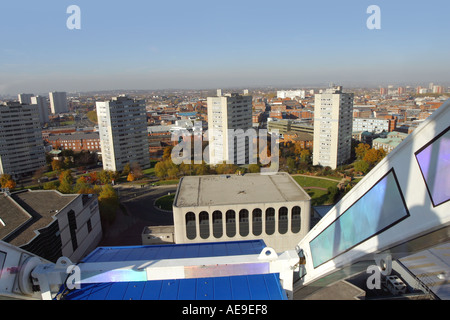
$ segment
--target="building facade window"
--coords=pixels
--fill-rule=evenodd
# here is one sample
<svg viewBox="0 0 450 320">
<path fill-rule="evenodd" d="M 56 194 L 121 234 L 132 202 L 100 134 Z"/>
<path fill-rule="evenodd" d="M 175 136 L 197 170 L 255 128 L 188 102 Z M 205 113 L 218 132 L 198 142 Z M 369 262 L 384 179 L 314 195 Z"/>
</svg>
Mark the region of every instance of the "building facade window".
<svg viewBox="0 0 450 320">
<path fill-rule="evenodd" d="M 236 234 L 236 220 L 235 211 L 233 210 L 228 210 L 226 213 L 226 231 L 227 237 L 234 237 Z"/>
<path fill-rule="evenodd" d="M 285 207 L 280 207 L 278 213 L 278 230 L 280 234 L 284 234 L 287 232 L 288 228 L 288 209 Z"/>
<path fill-rule="evenodd" d="M 253 235 L 257 236 L 261 235 L 262 231 L 262 210 L 258 208 L 257 208 L 253 210 L 252 215 L 252 229 Z"/>
<path fill-rule="evenodd" d="M 190 240 L 192 240 L 196 238 L 196 223 L 195 225 L 196 218 L 194 213 L 192 212 L 188 212 L 185 217 L 186 227 L 186 237 Z"/>
<path fill-rule="evenodd" d="M 300 232 L 301 226 L 301 209 L 299 206 L 295 206 L 292 208 L 291 223 L 291 229 L 292 233 L 296 233 Z"/>
<path fill-rule="evenodd" d="M 249 232 L 249 214 L 248 210 L 244 209 L 241 209 L 239 213 L 239 235 L 243 237 L 248 236 Z"/>
<path fill-rule="evenodd" d="M 201 211 L 199 215 L 199 232 L 200 236 L 202 239 L 206 239 L 209 238 L 210 234 L 209 221 L 209 216 L 208 212 L 204 211 Z"/>
<path fill-rule="evenodd" d="M 275 212 L 274 208 L 270 208 L 272 207 L 266 209 L 266 216 L 265 220 L 266 234 L 268 235 L 272 235 L 275 231 Z"/>
<path fill-rule="evenodd" d="M 213 222 L 213 234 L 215 238 L 221 238 L 223 234 L 222 214 L 222 212 L 218 210 L 217 210 L 215 211 L 214 211 L 212 216 Z"/>
</svg>

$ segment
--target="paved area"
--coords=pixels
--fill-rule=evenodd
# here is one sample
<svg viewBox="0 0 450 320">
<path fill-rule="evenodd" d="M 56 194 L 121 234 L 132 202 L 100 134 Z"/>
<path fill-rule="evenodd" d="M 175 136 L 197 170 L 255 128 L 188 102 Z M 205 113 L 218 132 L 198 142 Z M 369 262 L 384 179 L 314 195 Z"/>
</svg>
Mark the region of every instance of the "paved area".
<svg viewBox="0 0 450 320">
<path fill-rule="evenodd" d="M 154 206 L 154 202 L 159 198 L 170 193 L 175 193 L 177 185 L 163 186 L 147 186 L 143 188 L 139 185 L 124 184 L 115 187 L 119 194 L 120 200 L 127 212 L 125 215 L 122 210 L 118 210 L 116 219 L 113 225 L 109 226 L 103 230 L 104 236 L 99 246 L 119 246 L 142 245 L 141 236 L 142 230 L 147 226 L 173 225 L 173 216 L 171 212 L 160 210 Z"/>
</svg>

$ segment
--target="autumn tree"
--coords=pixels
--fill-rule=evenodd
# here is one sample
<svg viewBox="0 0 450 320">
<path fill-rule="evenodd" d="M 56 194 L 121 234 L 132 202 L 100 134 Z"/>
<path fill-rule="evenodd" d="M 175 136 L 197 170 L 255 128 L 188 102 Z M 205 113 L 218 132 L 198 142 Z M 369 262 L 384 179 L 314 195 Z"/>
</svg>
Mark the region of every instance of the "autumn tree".
<svg viewBox="0 0 450 320">
<path fill-rule="evenodd" d="M 362 159 L 365 157 L 367 152 L 371 149 L 369 144 L 361 143 L 355 148 L 355 152 L 357 159 L 361 160 Z"/>
<path fill-rule="evenodd" d="M 248 168 L 248 171 L 251 173 L 259 173 L 260 171 L 260 166 L 257 164 L 250 164 Z"/>
<path fill-rule="evenodd" d="M 171 155 L 173 147 L 174 146 L 168 146 L 164 149 L 162 159 L 163 161 L 171 159 Z"/>
<path fill-rule="evenodd" d="M 102 187 L 98 197 L 99 209 L 102 221 L 106 222 L 106 223 L 110 224 L 114 222 L 116 216 L 116 212 L 120 204 L 118 195 L 112 186 L 107 184 Z"/>
<path fill-rule="evenodd" d="M 368 172 L 370 166 L 367 162 L 363 160 L 360 160 L 354 163 L 354 169 L 356 172 L 360 172 L 364 174 Z"/>
<path fill-rule="evenodd" d="M 59 171 L 63 169 L 63 162 L 59 160 L 55 159 L 51 162 L 52 171 Z"/>
<path fill-rule="evenodd" d="M 139 179 L 143 177 L 143 172 L 139 163 L 135 162 L 131 164 L 131 171 L 135 179 Z"/>
<path fill-rule="evenodd" d="M 179 175 L 179 170 L 178 166 L 174 164 L 170 158 L 159 162 L 155 165 L 155 174 L 158 178 L 162 179 L 169 178 L 175 178 Z"/>
<path fill-rule="evenodd" d="M 373 149 L 368 150 L 363 158 L 363 160 L 367 162 L 370 166 L 374 166 L 375 165 L 380 161 L 382 160 L 385 155 L 384 149 L 383 151 L 376 149 L 371 148 Z"/>
<path fill-rule="evenodd" d="M 122 175 L 127 176 L 128 176 L 128 175 L 131 171 L 131 167 L 129 163 L 125 164 L 125 165 L 122 171 Z"/>
<path fill-rule="evenodd" d="M 311 153 L 309 149 L 302 149 L 300 153 L 300 161 L 305 163 L 309 163 L 311 158 Z"/>
<path fill-rule="evenodd" d="M 2 174 L 0 177 L 0 184 L 2 188 L 8 188 L 5 186 L 11 182 L 9 181 L 13 181 L 13 179 L 11 175 L 7 174 Z"/>
<path fill-rule="evenodd" d="M 58 191 L 59 191 L 64 194 L 68 194 L 73 193 L 73 189 L 72 184 L 73 186 L 74 181 L 71 170 L 66 170 L 62 172 L 59 177 L 60 185 L 59 183 Z"/>
<path fill-rule="evenodd" d="M 94 111 L 89 111 L 87 114 L 88 119 L 92 122 L 96 124 L 98 124 L 98 118 L 96 110 L 92 110 Z"/>
</svg>

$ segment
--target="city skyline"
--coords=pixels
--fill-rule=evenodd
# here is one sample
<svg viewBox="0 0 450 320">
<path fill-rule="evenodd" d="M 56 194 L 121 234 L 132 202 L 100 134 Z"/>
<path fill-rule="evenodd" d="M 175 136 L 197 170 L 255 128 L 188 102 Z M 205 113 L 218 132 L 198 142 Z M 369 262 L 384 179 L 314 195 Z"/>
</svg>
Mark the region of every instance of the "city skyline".
<svg viewBox="0 0 450 320">
<path fill-rule="evenodd" d="M 450 44 L 444 40 L 450 24 L 445 15 L 450 6 L 447 2 L 436 0 L 424 5 L 418 1 L 347 1 L 345 5 L 329 1 L 325 3 L 250 1 L 243 3 L 232 0 L 226 3 L 165 1 L 161 3 L 86 1 L 34 2 L 24 1 L 2 2 L 0 10 L 6 13 L 0 22 L 2 45 L 0 52 L 0 95 L 14 95 L 24 92 L 40 93 L 54 91 L 80 92 L 121 89 L 125 90 L 198 89 L 270 86 L 288 87 L 298 85 L 338 83 L 350 88 L 354 85 L 369 86 L 408 83 L 448 83 Z M 81 9 L 81 30 L 69 30 L 65 23 L 70 16 L 65 11 L 73 3 Z M 373 3 L 381 8 L 381 30 L 371 30 L 365 25 L 370 15 L 367 10 Z"/>
</svg>

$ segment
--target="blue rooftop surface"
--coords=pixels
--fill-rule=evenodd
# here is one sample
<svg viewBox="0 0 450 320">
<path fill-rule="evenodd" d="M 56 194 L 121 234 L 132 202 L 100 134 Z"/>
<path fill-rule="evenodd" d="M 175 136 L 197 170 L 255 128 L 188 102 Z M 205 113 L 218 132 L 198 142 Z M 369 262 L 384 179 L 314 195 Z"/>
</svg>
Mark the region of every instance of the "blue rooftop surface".
<svg viewBox="0 0 450 320">
<path fill-rule="evenodd" d="M 162 245 L 132 246 L 122 247 L 99 247 L 82 260 L 83 263 L 96 262 L 130 261 L 147 260 L 156 260 L 205 257 L 259 254 L 266 246 L 263 240 L 252 240 L 248 241 L 221 242 L 203 243 L 184 244 Z"/>
<path fill-rule="evenodd" d="M 187 279 L 146 281 L 140 282 L 115 282 L 88 284 L 82 284 L 80 289 L 68 293 L 64 298 L 66 300 L 287 300 L 287 296 L 281 286 L 278 274 L 258 274 L 256 275 Z"/>
</svg>

